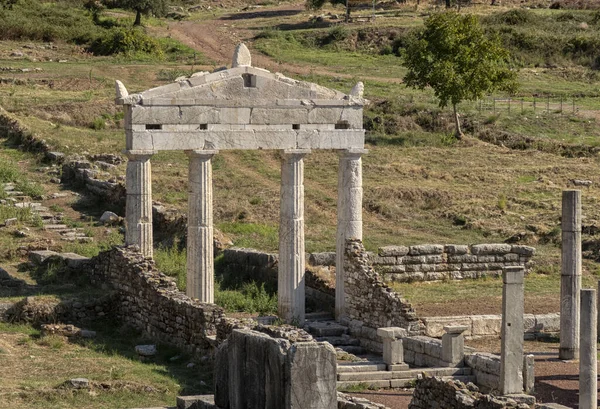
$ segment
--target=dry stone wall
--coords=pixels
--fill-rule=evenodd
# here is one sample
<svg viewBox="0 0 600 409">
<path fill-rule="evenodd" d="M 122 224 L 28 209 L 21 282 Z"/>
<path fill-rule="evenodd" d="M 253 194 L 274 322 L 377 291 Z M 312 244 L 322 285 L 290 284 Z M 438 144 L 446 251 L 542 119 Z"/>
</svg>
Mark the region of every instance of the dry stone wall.
<svg viewBox="0 0 600 409">
<path fill-rule="evenodd" d="M 466 385 L 462 382 L 453 380 L 445 381 L 439 378 L 425 376 L 417 381 L 409 409 L 430 409 L 434 408 L 453 409 L 530 409 L 529 405 L 523 403 L 519 403 L 512 399 L 503 397 L 497 397 L 480 393 L 477 387 L 471 383 Z"/>
<path fill-rule="evenodd" d="M 351 239 L 346 242 L 346 254 L 344 267 L 345 273 L 346 320 L 351 334 L 361 340 L 361 344 L 366 348 L 376 352 L 382 352 L 381 338 L 377 335 L 377 329 L 383 327 L 401 327 L 407 329 L 409 334 L 416 335 L 422 333 L 422 322 L 418 319 L 415 311 L 409 303 L 387 286 L 378 273 L 373 268 L 361 240 Z"/>
<path fill-rule="evenodd" d="M 388 246 L 379 248 L 377 255 L 372 255 L 371 260 L 375 269 L 383 275 L 386 280 L 399 282 L 428 281 L 451 279 L 476 278 L 501 275 L 503 266 L 523 266 L 527 269 L 535 252 L 534 247 L 506 244 L 501 244 L 451 245 L 442 245 L 432 244 L 409 246 Z"/>
<path fill-rule="evenodd" d="M 117 247 L 100 254 L 91 260 L 89 274 L 93 283 L 116 291 L 115 313 L 118 318 L 159 341 L 175 345 L 191 353 L 203 353 L 216 345 L 216 326 L 223 317 L 223 309 L 213 304 L 207 304 L 191 299 L 177 289 L 175 281 L 156 270 L 152 261 L 143 257 L 131 248 Z"/>
</svg>

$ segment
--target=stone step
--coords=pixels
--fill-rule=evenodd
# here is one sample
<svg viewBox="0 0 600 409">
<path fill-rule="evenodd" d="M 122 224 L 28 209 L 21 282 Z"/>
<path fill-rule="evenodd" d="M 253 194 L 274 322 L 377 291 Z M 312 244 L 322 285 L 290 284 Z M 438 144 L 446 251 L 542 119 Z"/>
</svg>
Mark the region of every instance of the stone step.
<svg viewBox="0 0 600 409">
<path fill-rule="evenodd" d="M 15 207 L 20 208 L 36 208 L 42 206 L 42 204 L 41 203 L 29 202 L 22 202 L 20 203 L 15 203 Z"/>
<path fill-rule="evenodd" d="M 362 355 L 366 353 L 367 351 L 364 347 L 353 345 L 340 345 L 336 347 L 350 354 L 355 355 Z"/>
<path fill-rule="evenodd" d="M 341 325 L 334 321 L 318 321 L 314 322 L 310 322 L 305 326 L 308 332 L 317 337 L 334 336 L 340 336 L 347 333 L 348 329 L 346 326 Z"/>
<path fill-rule="evenodd" d="M 407 388 L 414 387 L 414 383 L 417 377 L 412 378 L 402 379 L 368 379 L 357 381 L 337 381 L 337 388 L 340 389 L 361 385 L 370 388 L 379 388 L 383 389 L 390 388 Z M 475 383 L 475 376 L 459 376 L 451 377 L 450 376 L 441 378 L 445 380 L 457 380 L 466 383 L 470 382 Z"/>
<path fill-rule="evenodd" d="M 87 237 L 86 233 L 69 230 L 70 231 L 59 231 L 60 235 L 64 237 L 71 237 L 80 238 Z"/>
<path fill-rule="evenodd" d="M 54 214 L 53 214 L 49 212 L 38 212 L 38 217 L 39 215 L 42 219 L 42 222 L 45 223 L 53 222 L 57 221 L 57 219 Z"/>
<path fill-rule="evenodd" d="M 64 230 L 68 229 L 68 226 L 64 224 L 47 224 L 45 225 L 44 226 L 44 230 Z"/>
<path fill-rule="evenodd" d="M 322 312 L 317 312 L 309 313 L 305 314 L 305 320 L 308 321 L 330 321 L 334 320 L 334 316 L 329 312 L 325 312 L 321 311 Z"/>
<path fill-rule="evenodd" d="M 95 240 L 91 237 L 61 237 L 61 240 L 71 242 L 77 242 L 75 241 L 82 242 L 92 242 Z"/>
<path fill-rule="evenodd" d="M 23 196 L 24 194 L 23 192 L 19 191 L 11 190 L 7 191 L 5 190 L 6 195 L 9 196 Z"/>
<path fill-rule="evenodd" d="M 387 371 L 387 366 L 385 363 L 357 362 L 353 362 L 351 363 L 338 363 L 337 368 L 338 374 L 343 373 L 369 372 L 383 371 Z"/>
<path fill-rule="evenodd" d="M 360 346 L 360 341 L 347 335 L 343 335 L 338 337 L 315 337 L 316 341 L 321 342 L 327 342 L 334 346 Z"/>
<path fill-rule="evenodd" d="M 386 371 L 352 372 L 338 372 L 338 381 L 354 381 L 356 382 L 372 380 L 393 379 L 415 379 L 422 373 L 426 373 L 430 376 L 447 377 L 455 378 L 464 377 L 468 377 L 472 374 L 470 368 L 417 368 L 401 371 Z"/>
</svg>

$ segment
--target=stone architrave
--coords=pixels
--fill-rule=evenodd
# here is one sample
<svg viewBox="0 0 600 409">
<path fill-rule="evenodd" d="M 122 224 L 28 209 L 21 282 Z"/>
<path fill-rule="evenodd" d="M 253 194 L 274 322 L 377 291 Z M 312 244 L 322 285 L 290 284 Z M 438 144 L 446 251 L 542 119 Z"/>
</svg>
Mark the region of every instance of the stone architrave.
<svg viewBox="0 0 600 409">
<path fill-rule="evenodd" d="M 279 243 L 278 290 L 278 311 L 281 318 L 288 322 L 293 322 L 299 325 L 304 325 L 305 309 L 305 258 L 304 235 L 304 188 L 303 184 L 304 174 L 304 156 L 310 151 L 304 150 L 288 150 L 283 153 L 281 168 L 281 189 Z"/>
<path fill-rule="evenodd" d="M 515 394 L 523 392 L 523 376 L 522 372 L 523 360 L 523 347 L 524 329 L 523 325 L 524 305 L 524 269 L 521 265 L 512 267 L 504 267 L 503 272 L 502 324 L 501 335 L 500 391 L 503 394 Z"/>
<path fill-rule="evenodd" d="M 598 395 L 597 390 L 598 385 L 597 378 L 597 312 L 596 289 L 582 289 L 580 296 L 581 315 L 580 326 L 579 375 L 579 409 L 597 409 L 597 399 Z"/>
<path fill-rule="evenodd" d="M 124 152 L 128 158 L 126 173 L 126 225 L 125 244 L 138 246 L 142 255 L 152 258 L 153 254 L 152 211 L 152 193 L 151 170 L 150 158 L 156 152 L 150 151 L 134 151 L 130 150 Z"/>
<path fill-rule="evenodd" d="M 338 174 L 338 200 L 337 205 L 338 209 L 337 228 L 336 255 L 336 284 L 335 307 L 335 316 L 338 321 L 345 316 L 344 254 L 346 240 L 354 238 L 362 240 L 362 201 L 363 197 L 362 178 L 362 155 L 368 152 L 363 149 L 348 149 L 340 152 Z"/>
<path fill-rule="evenodd" d="M 218 152 L 209 150 L 185 151 L 189 158 L 188 210 L 186 284 L 186 293 L 189 297 L 198 299 L 202 302 L 214 303 L 214 262 L 213 239 L 213 200 L 212 177 L 212 157 Z"/>
<path fill-rule="evenodd" d="M 579 301 L 581 285 L 582 264 L 581 241 L 581 190 L 567 190 L 562 192 L 562 252 L 560 308 L 560 341 L 559 358 L 566 360 L 576 359 L 578 355 L 579 343 Z"/>
</svg>

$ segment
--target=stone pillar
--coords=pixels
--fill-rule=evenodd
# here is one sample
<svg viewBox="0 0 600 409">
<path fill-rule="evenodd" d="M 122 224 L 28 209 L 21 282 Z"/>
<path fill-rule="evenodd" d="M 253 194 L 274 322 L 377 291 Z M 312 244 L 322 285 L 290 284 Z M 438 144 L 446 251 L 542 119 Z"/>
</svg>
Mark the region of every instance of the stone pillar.
<svg viewBox="0 0 600 409">
<path fill-rule="evenodd" d="M 377 329 L 377 335 L 383 339 L 383 361 L 387 366 L 387 371 L 396 371 L 408 369 L 408 365 L 404 363 L 403 344 L 402 337 L 406 337 L 407 333 L 406 329 L 398 327 L 386 327 Z"/>
<path fill-rule="evenodd" d="M 596 290 L 592 289 L 582 289 L 580 296 L 581 315 L 580 320 L 579 383 L 579 409 L 597 409 L 597 315 Z"/>
<path fill-rule="evenodd" d="M 463 333 L 469 328 L 466 326 L 446 326 L 444 328 L 445 332 L 442 337 L 442 360 L 448 364 L 448 366 L 463 366 L 464 352 L 464 338 Z"/>
<path fill-rule="evenodd" d="M 300 326 L 304 324 L 305 310 L 305 255 L 304 232 L 304 189 L 303 185 L 304 171 L 303 157 L 310 151 L 307 150 L 286 150 L 283 154 L 281 169 L 281 187 L 279 243 L 278 290 L 278 312 L 280 317 L 287 322 L 294 322 Z"/>
<path fill-rule="evenodd" d="M 125 245 L 138 245 L 143 256 L 152 258 L 153 254 L 152 211 L 152 193 L 151 170 L 150 158 L 154 153 L 154 151 L 143 151 L 129 150 L 124 152 L 128 158 L 126 174 L 126 224 Z"/>
<path fill-rule="evenodd" d="M 523 325 L 524 305 L 524 269 L 521 265 L 503 268 L 502 328 L 501 331 L 501 352 L 500 375 L 500 392 L 503 394 L 511 394 L 522 393 L 523 389 L 523 377 L 522 373 L 523 359 L 523 349 L 524 329 Z"/>
<path fill-rule="evenodd" d="M 188 209 L 186 283 L 186 294 L 192 298 L 196 298 L 205 303 L 214 303 L 214 261 L 213 238 L 213 201 L 212 178 L 212 157 L 218 152 L 211 150 L 185 151 L 189 158 Z"/>
<path fill-rule="evenodd" d="M 362 239 L 362 200 L 363 196 L 362 179 L 362 163 L 361 158 L 367 151 L 363 149 L 351 149 L 340 152 L 338 175 L 337 232 L 336 245 L 336 289 L 335 312 L 336 320 L 343 319 L 345 315 L 344 254 L 346 240 L 350 238 Z"/>
<path fill-rule="evenodd" d="M 534 355 L 530 354 L 524 356 L 523 361 L 523 386 L 524 392 L 528 394 L 532 394 L 534 390 L 535 376 L 534 368 L 535 360 Z"/>
<path fill-rule="evenodd" d="M 577 359 L 579 344 L 579 300 L 581 285 L 582 264 L 581 245 L 581 190 L 568 190 L 562 192 L 562 252 L 560 308 L 560 341 L 559 358 L 565 360 Z"/>
</svg>

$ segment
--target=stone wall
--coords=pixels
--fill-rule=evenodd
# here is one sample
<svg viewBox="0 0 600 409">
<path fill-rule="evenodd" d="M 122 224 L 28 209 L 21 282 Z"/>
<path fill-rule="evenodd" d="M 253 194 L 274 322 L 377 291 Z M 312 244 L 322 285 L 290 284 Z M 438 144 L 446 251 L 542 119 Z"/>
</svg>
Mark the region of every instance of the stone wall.
<svg viewBox="0 0 600 409">
<path fill-rule="evenodd" d="M 499 390 L 500 384 L 500 356 L 488 353 L 479 352 L 465 353 L 465 364 L 470 367 L 478 385 L 491 390 Z"/>
<path fill-rule="evenodd" d="M 371 260 L 375 269 L 388 281 L 408 282 L 417 281 L 429 281 L 453 279 L 476 278 L 501 275 L 503 267 L 521 265 L 528 268 L 535 249 L 529 246 L 505 244 L 448 245 L 426 244 L 428 245 L 402 246 L 388 246 L 379 248 L 377 255 L 371 255 Z"/>
<path fill-rule="evenodd" d="M 422 322 L 418 319 L 412 306 L 398 294 L 385 284 L 381 277 L 372 267 L 368 256 L 361 241 L 356 239 L 351 239 L 346 242 L 346 254 L 344 267 L 345 273 L 345 303 L 346 318 L 350 333 L 360 339 L 362 346 L 375 352 L 382 352 L 382 344 L 380 339 L 377 335 L 377 329 L 383 327 L 401 327 L 407 329 L 409 334 L 416 335 L 422 332 Z"/>
<path fill-rule="evenodd" d="M 412 337 L 402 338 L 404 351 L 404 362 L 417 367 L 443 367 L 448 365 L 442 360 L 442 344 L 441 340 L 424 336 L 416 336 Z"/>
<path fill-rule="evenodd" d="M 470 316 L 424 317 L 422 319 L 424 326 L 424 335 L 438 338 L 444 335 L 444 326 L 466 326 L 467 330 L 464 332 L 464 336 L 471 339 L 492 336 L 499 337 L 501 333 L 502 315 L 472 315 Z M 560 316 L 557 312 L 548 314 L 525 314 L 523 318 L 524 330 L 524 339 L 528 340 L 539 339 L 547 339 L 558 334 L 560 330 Z"/>
<path fill-rule="evenodd" d="M 439 378 L 425 376 L 417 381 L 409 409 L 429 409 L 433 408 L 454 409 L 530 409 L 529 405 L 517 402 L 513 399 L 482 394 L 475 385 L 471 384 L 466 385 L 459 381 L 450 380 L 446 381 Z"/>
<path fill-rule="evenodd" d="M 101 253 L 90 261 L 89 274 L 93 283 L 107 289 L 112 288 L 116 293 L 115 312 L 117 317 L 126 323 L 144 332 L 156 340 L 175 345 L 191 353 L 204 353 L 216 344 L 216 326 L 223 316 L 223 309 L 213 304 L 205 304 L 190 298 L 177 289 L 175 281 L 156 270 L 152 261 L 144 258 L 132 249 L 121 247 Z"/>
</svg>

